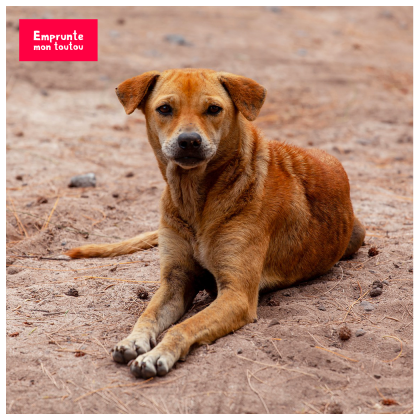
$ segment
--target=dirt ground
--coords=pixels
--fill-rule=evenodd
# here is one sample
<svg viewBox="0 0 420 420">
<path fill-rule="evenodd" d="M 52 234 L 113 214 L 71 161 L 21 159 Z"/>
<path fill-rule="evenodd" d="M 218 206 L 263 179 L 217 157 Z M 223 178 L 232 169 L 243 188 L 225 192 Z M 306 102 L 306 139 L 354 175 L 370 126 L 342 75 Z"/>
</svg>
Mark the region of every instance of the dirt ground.
<svg viewBox="0 0 420 420">
<path fill-rule="evenodd" d="M 96 8 L 8 7 L 7 20 L 7 413 L 410 413 L 413 409 L 413 333 L 412 92 L 412 8 L 332 7 L 147 8 Z M 146 136 L 144 116 L 139 112 L 127 117 L 113 92 L 119 82 L 145 71 L 181 67 L 204 67 L 246 75 L 266 86 L 269 95 L 256 124 L 269 137 L 305 147 L 318 147 L 339 158 L 349 175 L 355 212 L 368 229 L 365 244 L 352 260 L 341 261 L 326 275 L 299 286 L 260 296 L 258 320 L 208 346 L 197 347 L 164 378 L 136 381 L 127 367 L 113 363 L 108 350 L 127 334 L 159 285 L 159 249 L 116 258 L 71 261 L 25 258 L 31 256 L 58 257 L 67 249 L 85 243 L 114 241 L 159 227 L 158 201 L 164 185 Z M 99 18 L 99 62 L 18 62 L 18 22 L 19 18 Z M 90 172 L 96 173 L 97 188 L 68 188 L 70 177 Z M 201 292 L 186 317 L 192 316 L 211 302 L 210 297 Z M 341 340 L 338 333 L 345 324 L 352 332 L 349 340 Z M 382 293 L 371 298 L 372 282 L 381 281 Z M 138 298 L 140 284 L 149 297 Z M 369 256 L 370 248 L 376 247 L 377 255 Z"/>
</svg>

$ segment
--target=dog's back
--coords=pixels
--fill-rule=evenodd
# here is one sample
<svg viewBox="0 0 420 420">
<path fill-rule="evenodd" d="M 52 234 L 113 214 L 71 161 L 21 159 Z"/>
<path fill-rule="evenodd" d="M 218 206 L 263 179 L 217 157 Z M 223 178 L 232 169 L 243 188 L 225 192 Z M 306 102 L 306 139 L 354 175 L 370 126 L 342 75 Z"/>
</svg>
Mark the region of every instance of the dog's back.
<svg viewBox="0 0 420 420">
<path fill-rule="evenodd" d="M 260 289 L 267 289 L 288 286 L 295 283 L 325 273 L 344 255 L 349 243 L 355 219 L 350 198 L 350 189 L 348 179 L 343 167 L 337 159 L 323 151 L 315 149 L 306 149 L 281 143 L 269 141 L 268 145 L 271 157 L 266 184 L 267 207 L 275 207 L 278 213 L 270 234 L 270 242 Z"/>
</svg>

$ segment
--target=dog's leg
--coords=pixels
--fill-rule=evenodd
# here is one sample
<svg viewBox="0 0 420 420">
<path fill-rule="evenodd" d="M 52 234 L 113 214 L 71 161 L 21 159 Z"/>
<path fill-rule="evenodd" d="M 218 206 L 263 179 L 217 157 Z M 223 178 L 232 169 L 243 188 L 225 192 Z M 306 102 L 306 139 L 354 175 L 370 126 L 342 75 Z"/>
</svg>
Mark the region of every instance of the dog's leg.
<svg viewBox="0 0 420 420">
<path fill-rule="evenodd" d="M 115 346 L 112 352 L 112 356 L 115 361 L 121 363 L 126 363 L 139 355 L 147 352 L 156 345 L 156 339 L 158 335 L 181 317 L 190 305 L 198 291 L 205 286 L 199 282 L 205 271 L 193 261 L 191 245 L 169 229 L 161 229 L 159 235 L 161 266 L 161 285 L 144 312 L 137 321 L 130 335 Z"/>
<path fill-rule="evenodd" d="M 210 343 L 217 339 L 234 331 L 256 319 L 259 280 L 262 273 L 249 267 L 249 258 L 242 261 L 242 270 L 221 273 L 216 278 L 218 286 L 218 296 L 216 300 L 201 312 L 173 327 L 168 331 L 162 341 L 151 352 L 138 356 L 131 366 L 131 371 L 135 377 L 147 378 L 158 375 L 165 375 L 172 367 L 176 361 L 186 356 L 193 344 L 199 344 Z"/>
</svg>

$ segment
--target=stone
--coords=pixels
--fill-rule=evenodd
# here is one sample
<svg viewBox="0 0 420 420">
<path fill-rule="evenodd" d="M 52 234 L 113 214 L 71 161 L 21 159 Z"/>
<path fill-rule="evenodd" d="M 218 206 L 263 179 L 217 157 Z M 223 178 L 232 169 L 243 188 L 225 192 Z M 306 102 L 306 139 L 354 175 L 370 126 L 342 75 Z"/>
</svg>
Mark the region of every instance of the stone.
<svg viewBox="0 0 420 420">
<path fill-rule="evenodd" d="M 374 310 L 375 308 L 375 306 L 369 302 L 367 301 L 362 301 L 361 300 L 360 305 L 364 311 L 369 312 Z"/>
<path fill-rule="evenodd" d="M 366 331 L 362 329 L 358 329 L 357 331 L 356 329 L 355 336 L 358 337 L 362 336 L 366 334 Z"/>
<path fill-rule="evenodd" d="M 69 296 L 78 297 L 79 295 L 79 294 L 78 290 L 74 288 L 70 288 L 67 292 L 64 293 Z"/>
<path fill-rule="evenodd" d="M 164 39 L 168 42 L 174 44 L 184 46 L 191 46 L 192 44 L 185 39 L 185 37 L 179 34 L 167 34 Z"/>
<path fill-rule="evenodd" d="M 371 293 L 369 293 L 371 297 L 375 297 L 381 295 L 382 293 L 382 289 L 380 288 L 374 288 L 369 292 Z"/>
<path fill-rule="evenodd" d="M 69 187 L 74 188 L 78 188 L 95 187 L 96 185 L 96 177 L 94 173 L 87 173 L 89 174 L 80 175 L 72 177 L 69 184 Z"/>
<path fill-rule="evenodd" d="M 329 414 L 343 414 L 343 410 L 339 404 L 335 403 L 334 403 L 330 405 L 328 411 Z"/>
<path fill-rule="evenodd" d="M 22 272 L 22 268 L 16 267 L 8 267 L 7 272 L 7 274 L 12 275 L 19 273 L 21 270 Z"/>
<path fill-rule="evenodd" d="M 281 13 L 282 9 L 281 6 L 265 6 L 266 9 L 271 12 L 276 13 Z"/>
</svg>

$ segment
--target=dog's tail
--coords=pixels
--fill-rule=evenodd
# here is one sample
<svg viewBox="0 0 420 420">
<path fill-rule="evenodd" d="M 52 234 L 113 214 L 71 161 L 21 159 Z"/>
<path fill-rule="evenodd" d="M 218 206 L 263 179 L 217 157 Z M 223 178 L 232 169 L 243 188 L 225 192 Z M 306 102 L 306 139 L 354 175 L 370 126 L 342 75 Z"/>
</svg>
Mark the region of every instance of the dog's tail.
<svg viewBox="0 0 420 420">
<path fill-rule="evenodd" d="M 356 252 L 362 245 L 364 241 L 366 233 L 365 229 L 361 222 L 355 217 L 354 220 L 354 224 L 351 237 L 349 243 L 345 252 L 342 258 L 347 259 Z"/>
<path fill-rule="evenodd" d="M 151 232 L 147 232 L 135 237 L 118 243 L 108 244 L 94 244 L 82 246 L 83 247 L 74 248 L 66 252 L 67 255 L 74 259 L 83 258 L 98 258 L 113 257 L 128 254 L 158 246 L 158 231 Z"/>
</svg>

